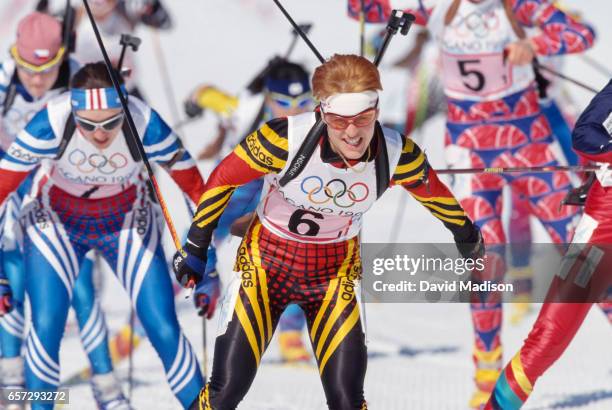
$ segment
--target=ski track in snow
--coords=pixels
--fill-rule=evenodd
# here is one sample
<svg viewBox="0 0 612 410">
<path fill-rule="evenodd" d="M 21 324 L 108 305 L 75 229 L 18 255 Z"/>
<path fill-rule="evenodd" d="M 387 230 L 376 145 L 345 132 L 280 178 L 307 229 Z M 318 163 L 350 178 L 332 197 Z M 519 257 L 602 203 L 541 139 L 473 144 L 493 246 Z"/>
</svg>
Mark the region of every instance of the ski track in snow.
<svg viewBox="0 0 612 410">
<path fill-rule="evenodd" d="M 465 409 L 472 390 L 472 330 L 467 305 L 368 304 L 367 311 L 369 361 L 365 389 L 370 409 Z M 180 101 L 196 84 L 212 83 L 230 92 L 238 92 L 274 53 L 284 53 L 289 43 L 289 26 L 280 13 L 265 0 L 166 0 L 178 26 L 171 32 L 160 35 L 170 70 L 174 75 L 174 90 Z M 590 409 L 612 409 L 612 359 L 610 326 L 598 309 L 593 309 L 567 352 L 540 380 L 525 409 Z M 323 393 L 315 366 L 288 367 L 276 364 L 279 358 L 277 343 L 273 340 L 249 393 L 239 408 L 243 410 L 289 410 L 326 408 Z M 358 24 L 345 18 L 346 0 L 284 0 L 283 4 L 298 22 L 315 22 L 310 38 L 324 55 L 340 52 L 356 52 L 358 47 Z M 135 353 L 135 386 L 132 399 L 135 409 L 174 409 L 179 407 L 166 384 L 161 363 L 147 340 Z M 398 237 L 399 242 L 447 242 L 453 238 L 414 201 L 409 198 Z M 139 29 L 143 44 L 138 56 L 140 83 L 153 106 L 166 116 L 170 114 L 153 51 L 150 30 Z M 610 15 L 610 2 L 591 0 L 566 0 L 569 7 L 580 7 L 585 18 L 597 27 L 600 41 L 588 55 L 605 62 L 609 57 L 612 29 L 606 17 Z M 389 241 L 389 215 L 395 215 L 402 191 L 397 189 L 387 193 L 367 216 L 363 236 L 369 242 Z M 111 333 L 125 323 L 129 309 L 125 291 L 105 272 L 104 308 Z M 62 377 L 66 377 L 87 363 L 73 324 L 68 327 L 61 351 Z M 188 337 L 202 359 L 201 319 L 193 312 L 192 301 L 181 298 L 176 300 L 179 318 Z M 214 121 L 208 116 L 181 131 L 188 148 L 195 152 L 213 138 Z M 441 151 L 443 119 L 436 119 L 425 130 L 422 144 L 435 167 L 444 167 Z M 535 319 L 533 312 L 524 323 L 516 327 L 505 324 L 503 334 L 505 361 L 518 349 Z M 188 220 L 176 188 L 163 176 L 160 182 L 180 232 L 186 228 Z M 608 80 L 587 66 L 577 57 L 569 56 L 565 72 L 601 88 Z M 94 409 L 89 385 L 82 385 L 71 388 L 71 409 Z M 316 60 L 302 43 L 292 56 L 314 68 Z M 220 251 L 226 275 L 231 266 L 237 240 Z M 0 8 L 3 17 L 11 3 L 21 5 L 20 16 L 32 9 L 34 1 L 6 1 Z M 397 37 L 389 48 L 389 60 L 413 40 Z M 590 97 L 588 92 L 569 86 L 579 105 L 586 106 Z M 212 355 L 217 317 L 208 323 L 208 353 Z M 127 362 L 116 369 L 127 389 Z M 13 39 L 11 35 L 0 37 L 1 50 L 7 50 Z M 16 19 L 12 29 L 4 25 L 2 33 L 15 33 Z M 207 174 L 213 164 L 204 162 L 201 169 Z M 166 234 L 167 250 L 173 249 Z M 57 0 L 52 5 L 65 3 Z"/>
</svg>

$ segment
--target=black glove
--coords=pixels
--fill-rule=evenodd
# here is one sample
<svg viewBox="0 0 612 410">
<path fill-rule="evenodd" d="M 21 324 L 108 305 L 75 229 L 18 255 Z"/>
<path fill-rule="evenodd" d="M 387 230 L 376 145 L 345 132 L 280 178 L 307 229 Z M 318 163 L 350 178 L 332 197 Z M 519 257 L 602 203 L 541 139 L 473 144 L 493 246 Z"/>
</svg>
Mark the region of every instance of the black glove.
<svg viewBox="0 0 612 410">
<path fill-rule="evenodd" d="M 177 251 L 173 259 L 173 268 L 177 281 L 184 287 L 194 286 L 201 281 L 205 271 L 207 258 L 206 255 L 207 250 L 198 247 L 189 242 L 188 241 L 181 251 Z"/>
<path fill-rule="evenodd" d="M 203 108 L 201 107 L 195 102 L 191 100 L 186 100 L 184 103 L 184 110 L 187 117 L 191 118 L 195 118 L 200 116 L 203 115 Z"/>
<path fill-rule="evenodd" d="M 475 260 L 480 258 L 484 258 L 485 252 L 485 247 L 482 235 L 480 230 L 478 226 L 472 224 L 470 233 L 467 237 L 459 239 L 455 236 L 455 241 L 459 252 L 463 258 Z"/>
</svg>

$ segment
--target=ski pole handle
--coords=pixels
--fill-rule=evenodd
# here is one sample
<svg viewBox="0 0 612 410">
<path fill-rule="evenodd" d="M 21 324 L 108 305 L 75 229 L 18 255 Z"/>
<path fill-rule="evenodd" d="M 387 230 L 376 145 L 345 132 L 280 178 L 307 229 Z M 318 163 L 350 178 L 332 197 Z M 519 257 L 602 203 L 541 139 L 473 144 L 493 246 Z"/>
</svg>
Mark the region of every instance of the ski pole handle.
<svg viewBox="0 0 612 410">
<path fill-rule="evenodd" d="M 294 28 L 291 33 L 292 35 L 292 39 L 290 44 L 286 52 L 285 53 L 283 59 L 288 60 L 290 55 L 291 55 L 297 43 L 297 39 L 299 34 Z M 303 32 L 307 35 L 310 31 L 312 27 L 312 23 L 303 23 L 298 25 Z"/>
<path fill-rule="evenodd" d="M 123 68 L 123 64 L 127 48 L 131 48 L 135 53 L 138 49 L 141 43 L 141 39 L 135 36 L 127 34 L 121 34 L 120 40 L 120 44 L 122 47 L 120 55 L 117 66 L 117 70 L 121 73 Z"/>
<path fill-rule="evenodd" d="M 405 13 L 400 10 L 393 10 L 387 24 L 385 37 L 383 38 L 383 42 L 373 62 L 378 67 L 393 36 L 399 31 L 403 35 L 407 35 L 412 25 L 415 20 L 415 16 L 409 13 Z"/>
</svg>

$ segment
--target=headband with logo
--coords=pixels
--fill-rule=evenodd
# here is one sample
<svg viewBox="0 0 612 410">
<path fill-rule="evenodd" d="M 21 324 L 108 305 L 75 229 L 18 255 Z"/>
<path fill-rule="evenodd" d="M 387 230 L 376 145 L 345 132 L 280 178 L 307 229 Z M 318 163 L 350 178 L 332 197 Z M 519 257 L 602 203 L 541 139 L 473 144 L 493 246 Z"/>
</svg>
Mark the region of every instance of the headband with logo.
<svg viewBox="0 0 612 410">
<path fill-rule="evenodd" d="M 323 112 L 326 113 L 335 114 L 343 116 L 352 116 L 376 106 L 378 101 L 378 92 L 371 90 L 353 93 L 337 93 L 330 96 L 321 101 L 321 107 Z"/>
<path fill-rule="evenodd" d="M 121 108 L 120 98 L 114 87 L 107 87 L 109 88 L 83 89 L 75 88 L 71 89 L 71 105 L 73 111 L 84 110 L 96 110 Z M 125 96 L 128 93 L 122 85 L 121 89 Z"/>
</svg>

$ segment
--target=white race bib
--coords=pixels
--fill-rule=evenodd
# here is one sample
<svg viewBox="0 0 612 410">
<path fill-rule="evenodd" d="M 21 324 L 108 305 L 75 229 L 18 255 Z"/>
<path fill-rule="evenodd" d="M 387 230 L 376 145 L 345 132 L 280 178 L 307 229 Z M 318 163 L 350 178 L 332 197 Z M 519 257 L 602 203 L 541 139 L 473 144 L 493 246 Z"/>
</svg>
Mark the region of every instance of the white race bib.
<svg viewBox="0 0 612 410">
<path fill-rule="evenodd" d="M 281 175 L 266 174 L 263 195 L 257 211 L 262 224 L 274 234 L 287 239 L 311 243 L 324 243 L 339 242 L 356 236 L 360 230 L 364 213 L 372 206 L 377 199 L 376 166 L 374 161 L 355 165 L 356 170 L 335 167 L 321 160 L 321 150 L 318 145 L 299 176 L 280 188 L 278 181 Z M 288 145 L 289 151 L 286 167 L 290 166 L 291 162 L 304 139 L 316 119 L 314 113 L 308 113 L 289 118 L 288 129 Z M 396 168 L 402 150 L 401 137 L 396 131 L 383 128 L 388 153 L 390 173 Z"/>
<path fill-rule="evenodd" d="M 501 1 L 485 1 L 478 3 L 462 1 L 451 23 L 440 27 L 436 30 L 441 49 L 445 94 L 451 98 L 475 101 L 490 101 L 505 97 L 525 89 L 534 81 L 534 74 L 531 65 L 516 66 L 504 61 L 504 51 L 508 45 L 518 40 Z"/>
<path fill-rule="evenodd" d="M 445 85 L 448 90 L 464 94 L 472 94 L 481 97 L 503 92 L 512 86 L 513 82 L 512 73 L 513 73 L 512 66 L 505 61 L 502 53 L 478 54 L 473 55 L 467 54 L 454 54 L 443 52 L 442 55 L 443 77 L 445 78 Z"/>
<path fill-rule="evenodd" d="M 369 182 L 354 182 L 348 186 L 342 179 L 337 178 L 325 181 L 319 176 L 310 176 L 300 181 L 300 188 L 301 194 L 292 195 L 273 186 L 262 203 L 262 212 L 268 225 L 272 227 L 274 231 L 294 240 L 306 240 L 310 242 L 332 242 L 346 239 L 355 235 L 361 225 L 362 215 L 376 199 L 376 188 Z M 306 203 L 301 202 L 305 199 Z"/>
</svg>

